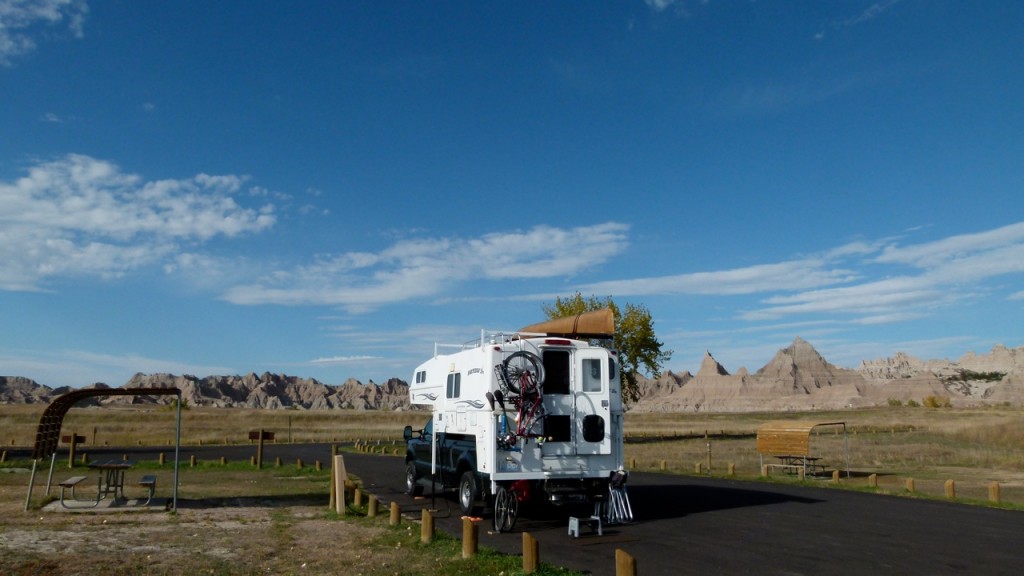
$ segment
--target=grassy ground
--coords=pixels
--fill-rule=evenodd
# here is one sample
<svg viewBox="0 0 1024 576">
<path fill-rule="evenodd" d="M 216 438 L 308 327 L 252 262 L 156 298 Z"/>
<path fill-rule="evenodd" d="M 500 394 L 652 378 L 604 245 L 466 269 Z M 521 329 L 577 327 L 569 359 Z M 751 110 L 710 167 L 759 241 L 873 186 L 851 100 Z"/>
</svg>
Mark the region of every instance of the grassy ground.
<svg viewBox="0 0 1024 576">
<path fill-rule="evenodd" d="M 0 469 L 0 574 L 66 575 L 92 573 L 123 574 L 367 574 L 521 574 L 521 559 L 487 552 L 472 560 L 461 560 L 461 542 L 443 536 L 426 546 L 419 543 L 419 528 L 406 521 L 390 528 L 385 514 L 375 519 L 365 518 L 365 508 L 340 517 L 328 509 L 330 472 L 291 466 L 255 470 L 246 463 L 208 463 L 182 468 L 179 496 L 188 503 L 176 513 L 56 514 L 38 510 L 44 499 L 37 496 L 29 513 L 23 512 L 28 463 L 6 458 Z M 829 430 L 812 436 L 810 449 L 831 468 L 845 468 L 847 452 L 854 477 L 842 480 L 841 487 L 908 495 L 906 479 L 914 479 L 915 496 L 945 498 L 946 480 L 954 480 L 957 500 L 987 504 L 991 482 L 998 482 L 1003 506 L 1024 508 L 1024 410 L 1008 408 L 967 409 L 897 407 L 832 413 L 699 415 L 679 414 L 626 414 L 626 459 L 632 469 L 668 473 L 709 474 L 725 475 L 731 463 L 738 478 L 761 479 L 761 459 L 755 449 L 757 428 L 768 420 L 791 419 L 847 423 L 847 436 Z M 249 430 L 274 430 L 278 442 L 345 442 L 357 440 L 387 446 L 400 439 L 403 425 L 422 426 L 425 413 L 339 411 L 325 412 L 192 409 L 183 411 L 182 442 L 187 445 L 248 443 Z M 69 413 L 62 432 L 86 435 L 85 452 L 92 446 L 164 445 L 174 443 L 175 413 L 164 408 L 76 408 Z M 43 406 L 0 406 L 0 449 L 31 446 Z M 798 482 L 793 476 L 777 475 L 769 481 Z M 806 484 L 832 485 L 828 478 L 806 480 Z M 878 488 L 867 486 L 872 474 L 877 478 Z M 541 574 L 565 573 L 547 566 Z M 154 463 L 139 463 L 141 468 L 158 466 Z"/>
<path fill-rule="evenodd" d="M 234 575 L 347 574 L 372 576 L 446 574 L 459 575 L 522 574 L 522 559 L 482 549 L 475 558 L 463 559 L 461 541 L 438 532 L 431 544 L 420 543 L 420 526 L 406 519 L 391 527 L 387 510 L 382 510 L 376 518 L 368 518 L 366 505 L 355 507 L 350 503 L 343 518 L 330 508 L 330 473 L 310 466 L 255 469 L 247 464 L 200 463 L 194 468 L 182 467 L 177 513 L 147 512 L 49 512 L 36 507 L 54 498 L 38 498 L 29 512 L 22 511 L 29 477 L 22 467 L 28 463 L 7 461 L 0 478 L 0 574 L 68 576 L 82 574 L 139 575 Z M 576 574 L 550 565 L 542 565 L 538 575 Z M 139 471 L 160 468 L 154 462 L 137 464 Z M 169 478 L 169 465 L 165 465 L 163 478 Z"/>
</svg>

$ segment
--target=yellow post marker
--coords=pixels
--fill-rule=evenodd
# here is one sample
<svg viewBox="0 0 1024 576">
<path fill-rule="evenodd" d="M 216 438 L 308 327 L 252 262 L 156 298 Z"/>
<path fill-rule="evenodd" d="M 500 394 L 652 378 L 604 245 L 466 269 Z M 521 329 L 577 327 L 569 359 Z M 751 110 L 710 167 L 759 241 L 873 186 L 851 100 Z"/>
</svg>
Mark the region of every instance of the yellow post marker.
<svg viewBox="0 0 1024 576">
<path fill-rule="evenodd" d="M 372 518 L 377 516 L 378 505 L 378 501 L 377 496 L 371 495 L 369 499 L 367 515 L 368 518 Z"/>
<path fill-rule="evenodd" d="M 956 497 L 955 490 L 955 482 L 951 479 L 945 481 L 945 493 L 946 497 L 952 499 Z"/>
<path fill-rule="evenodd" d="M 423 544 L 427 544 L 431 543 L 434 535 L 434 522 L 432 514 L 427 508 L 422 509 L 421 524 L 421 541 Z"/>
<path fill-rule="evenodd" d="M 390 513 L 389 522 L 390 526 L 395 526 L 399 525 L 400 521 L 400 507 L 398 503 L 393 500 L 390 505 Z"/>
<path fill-rule="evenodd" d="M 522 537 L 523 557 L 523 572 L 526 574 L 531 574 L 537 571 L 539 564 L 539 543 L 529 532 L 524 532 Z"/>
<path fill-rule="evenodd" d="M 462 558 L 467 559 L 474 557 L 477 553 L 478 547 L 478 527 L 469 517 L 463 517 L 463 537 Z"/>
<path fill-rule="evenodd" d="M 637 572 L 637 567 L 635 558 L 621 549 L 616 549 L 615 554 L 616 576 L 636 576 Z"/>
<path fill-rule="evenodd" d="M 905 487 L 906 485 L 906 490 L 911 493 L 915 492 L 915 482 L 913 478 L 908 478 L 907 477 Z"/>
<path fill-rule="evenodd" d="M 992 481 L 989 485 L 988 493 L 990 502 L 998 504 L 1000 501 L 1000 484 L 996 481 Z"/>
<path fill-rule="evenodd" d="M 342 455 L 337 455 L 333 457 L 332 467 L 333 485 L 333 490 L 335 494 L 335 506 L 336 512 L 340 515 L 344 515 L 346 507 L 346 495 L 344 486 L 347 479 L 347 473 L 345 467 L 344 460 Z"/>
</svg>

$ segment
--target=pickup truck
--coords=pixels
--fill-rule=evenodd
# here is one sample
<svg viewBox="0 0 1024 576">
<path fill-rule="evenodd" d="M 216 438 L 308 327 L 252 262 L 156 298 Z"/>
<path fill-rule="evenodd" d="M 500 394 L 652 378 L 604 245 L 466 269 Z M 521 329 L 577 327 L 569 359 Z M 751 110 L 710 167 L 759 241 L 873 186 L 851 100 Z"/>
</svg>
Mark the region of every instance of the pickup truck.
<svg viewBox="0 0 1024 576">
<path fill-rule="evenodd" d="M 480 514 L 489 483 L 487 476 L 477 472 L 475 439 L 472 435 L 445 433 L 438 433 L 436 458 L 432 458 L 432 444 L 433 418 L 428 418 L 422 430 L 413 430 L 412 426 L 405 426 L 404 437 L 406 444 L 406 492 L 414 496 L 421 495 L 426 485 L 445 493 L 457 488 L 460 510 L 465 515 L 475 516 Z M 431 473 L 432 465 L 437 474 Z"/>
</svg>

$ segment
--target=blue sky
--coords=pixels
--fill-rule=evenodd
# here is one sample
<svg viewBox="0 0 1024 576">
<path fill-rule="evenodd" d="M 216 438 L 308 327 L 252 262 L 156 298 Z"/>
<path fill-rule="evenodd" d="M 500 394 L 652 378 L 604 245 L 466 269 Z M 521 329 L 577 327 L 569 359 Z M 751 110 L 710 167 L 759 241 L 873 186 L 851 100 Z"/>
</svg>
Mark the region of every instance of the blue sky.
<svg viewBox="0 0 1024 576">
<path fill-rule="evenodd" d="M 121 385 L 137 371 L 199 375 L 276 371 L 332 383 L 404 378 L 441 343 L 468 342 L 483 329 L 515 329 L 542 319 L 541 305 L 576 291 L 647 306 L 672 357 L 666 369 L 695 371 L 706 350 L 732 371 L 758 368 L 799 335 L 841 367 L 903 351 L 928 359 L 1024 344 L 1024 34 L 1024 2 L 880 1 L 353 2 L 0 0 L 0 374 L 28 376 L 50 386 Z"/>
</svg>

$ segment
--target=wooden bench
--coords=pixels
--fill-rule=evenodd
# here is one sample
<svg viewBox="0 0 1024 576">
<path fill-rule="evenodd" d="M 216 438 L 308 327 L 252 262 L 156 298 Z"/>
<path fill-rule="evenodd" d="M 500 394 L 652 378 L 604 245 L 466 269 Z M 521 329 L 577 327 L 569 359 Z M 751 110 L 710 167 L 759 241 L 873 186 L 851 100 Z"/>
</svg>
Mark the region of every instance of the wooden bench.
<svg viewBox="0 0 1024 576">
<path fill-rule="evenodd" d="M 75 494 L 75 492 L 77 485 L 86 480 L 88 476 L 74 476 L 63 481 L 58 484 L 61 488 L 60 497 L 60 501 L 63 507 L 70 508 L 66 503 L 65 494 L 65 489 L 71 489 L 71 495 L 70 493 L 71 500 L 77 501 L 78 499 Z M 93 506 L 98 504 L 99 499 L 97 496 L 97 499 Z M 97 485 L 97 490 L 99 490 L 99 482 Z"/>
<path fill-rule="evenodd" d="M 144 475 L 137 483 L 137 485 L 148 488 L 148 493 L 146 501 L 140 505 L 148 505 L 154 496 L 157 479 L 155 475 Z"/>
</svg>

